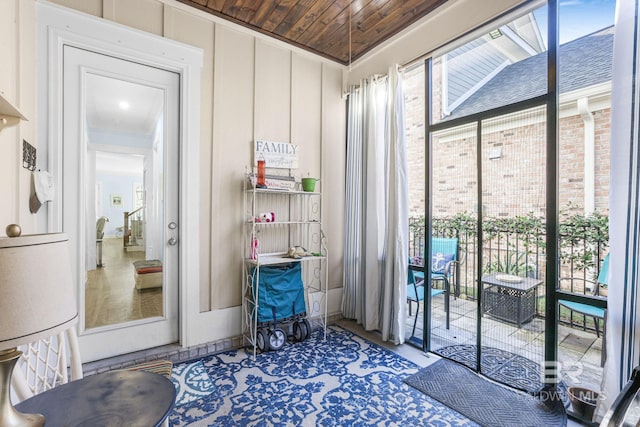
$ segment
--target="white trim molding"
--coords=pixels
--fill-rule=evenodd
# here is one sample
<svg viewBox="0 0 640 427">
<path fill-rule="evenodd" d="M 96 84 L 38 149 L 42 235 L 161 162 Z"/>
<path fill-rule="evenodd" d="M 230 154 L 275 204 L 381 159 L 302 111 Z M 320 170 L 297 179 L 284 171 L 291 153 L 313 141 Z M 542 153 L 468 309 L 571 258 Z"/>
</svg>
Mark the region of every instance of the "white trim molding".
<svg viewBox="0 0 640 427">
<path fill-rule="evenodd" d="M 179 278 L 179 323 L 180 345 L 187 346 L 198 344 L 194 331 L 199 323 L 199 212 L 194 207 L 199 205 L 200 88 L 203 53 L 201 49 L 131 28 L 41 0 L 36 0 L 37 27 L 38 89 L 38 137 L 40 149 L 39 155 L 46 163 L 56 182 L 61 182 L 62 162 L 62 51 L 64 44 L 77 47 L 174 72 L 180 75 L 180 187 L 179 191 L 181 236 Z M 57 186 L 57 194 L 47 214 L 47 232 L 59 231 L 62 227 L 62 217 L 61 188 Z"/>
</svg>

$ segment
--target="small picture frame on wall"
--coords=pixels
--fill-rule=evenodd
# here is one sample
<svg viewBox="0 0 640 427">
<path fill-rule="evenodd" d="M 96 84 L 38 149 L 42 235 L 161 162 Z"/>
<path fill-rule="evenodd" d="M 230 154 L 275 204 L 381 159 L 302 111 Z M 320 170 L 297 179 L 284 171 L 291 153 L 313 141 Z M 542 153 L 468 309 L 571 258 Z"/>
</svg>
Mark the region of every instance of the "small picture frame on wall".
<svg viewBox="0 0 640 427">
<path fill-rule="evenodd" d="M 121 207 L 123 206 L 122 201 L 122 195 L 114 194 L 113 194 L 109 197 L 111 197 L 111 206 L 114 207 Z"/>
</svg>

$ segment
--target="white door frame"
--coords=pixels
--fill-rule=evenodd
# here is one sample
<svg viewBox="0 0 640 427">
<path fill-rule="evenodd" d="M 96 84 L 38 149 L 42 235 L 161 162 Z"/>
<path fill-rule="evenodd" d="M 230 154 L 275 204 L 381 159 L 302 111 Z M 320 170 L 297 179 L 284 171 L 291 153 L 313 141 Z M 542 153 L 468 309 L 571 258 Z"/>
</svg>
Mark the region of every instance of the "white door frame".
<svg viewBox="0 0 640 427">
<path fill-rule="evenodd" d="M 179 289 L 179 333 L 181 346 L 192 345 L 192 336 L 196 335 L 194 322 L 199 311 L 199 211 L 193 208 L 199 206 L 200 80 L 203 53 L 201 49 L 143 32 L 40 0 L 36 0 L 37 32 L 38 136 L 39 157 L 44 160 L 56 183 L 62 182 L 62 73 L 63 45 L 69 45 L 174 72 L 180 74 L 180 161 L 179 216 L 180 220 Z M 62 231 L 62 189 L 56 185 L 56 195 L 47 208 L 47 223 L 38 231 L 49 232 Z M 78 296 L 81 291 L 77 282 Z"/>
</svg>

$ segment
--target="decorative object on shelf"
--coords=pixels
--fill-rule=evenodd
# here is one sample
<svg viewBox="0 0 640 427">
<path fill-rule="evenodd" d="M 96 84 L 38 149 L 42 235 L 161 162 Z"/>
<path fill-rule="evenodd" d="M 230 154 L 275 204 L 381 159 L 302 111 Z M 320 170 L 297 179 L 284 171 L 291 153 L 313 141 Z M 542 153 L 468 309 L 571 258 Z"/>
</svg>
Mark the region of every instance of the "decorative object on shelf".
<svg viewBox="0 0 640 427">
<path fill-rule="evenodd" d="M 258 159 L 265 160 L 266 164 L 265 166 L 270 168 L 291 169 L 298 169 L 298 146 L 290 143 L 259 140 L 255 140 L 254 145 L 254 158 L 257 166 Z"/>
<path fill-rule="evenodd" d="M 265 179 L 265 160 L 258 160 L 257 163 L 257 176 L 256 187 L 259 188 L 266 188 Z"/>
<path fill-rule="evenodd" d="M 273 190 L 292 191 L 299 190 L 299 184 L 293 176 L 287 175 L 265 174 L 264 175 L 264 186 L 260 186 L 258 183 L 258 171 L 255 167 L 252 173 L 247 172 L 247 183 L 249 187 L 253 188 Z"/>
<path fill-rule="evenodd" d="M 27 120 L 25 116 L 14 106 L 0 94 L 0 132 L 6 127 L 14 126 L 18 124 L 20 120 Z"/>
<path fill-rule="evenodd" d="M 308 178 L 303 178 L 301 179 L 302 183 L 302 187 L 303 191 L 308 192 L 314 192 L 315 190 L 315 186 L 319 179 L 306 177 Z"/>
<path fill-rule="evenodd" d="M 23 140 L 23 167 L 31 171 L 35 171 L 36 167 L 36 148 L 30 144 L 25 140 Z"/>
<path fill-rule="evenodd" d="M 261 220 L 257 222 L 267 222 L 265 223 L 275 222 L 275 213 L 273 212 L 263 212 L 262 214 L 261 212 L 259 219 Z"/>
<path fill-rule="evenodd" d="M 19 237 L 21 234 L 21 227 L 17 224 L 8 224 L 5 230 L 8 237 Z"/>
<path fill-rule="evenodd" d="M 289 249 L 286 255 L 286 256 L 290 258 L 299 259 L 306 256 L 311 256 L 311 253 L 307 252 L 308 251 L 304 248 L 300 246 L 296 246 L 289 248 Z"/>
<path fill-rule="evenodd" d="M 297 182 L 296 184 L 295 178 L 289 176 L 271 175 L 266 175 L 266 188 L 271 189 L 277 190 L 292 191 L 296 190 Z"/>
<path fill-rule="evenodd" d="M 250 259 L 255 260 L 257 260 L 259 247 L 259 242 L 258 238 L 254 235 L 252 238 L 251 244 Z"/>
<path fill-rule="evenodd" d="M 10 394 L 11 377 L 15 364 L 22 354 L 17 347 L 64 331 L 76 323 L 78 319 L 76 302 L 73 297 L 75 293 L 73 285 L 67 235 L 63 233 L 29 235 L 0 239 L 0 284 L 3 293 L 0 303 L 0 344 L 0 425 L 44 426 L 45 418 L 38 414 L 24 414 L 18 411 L 11 405 Z"/>
</svg>

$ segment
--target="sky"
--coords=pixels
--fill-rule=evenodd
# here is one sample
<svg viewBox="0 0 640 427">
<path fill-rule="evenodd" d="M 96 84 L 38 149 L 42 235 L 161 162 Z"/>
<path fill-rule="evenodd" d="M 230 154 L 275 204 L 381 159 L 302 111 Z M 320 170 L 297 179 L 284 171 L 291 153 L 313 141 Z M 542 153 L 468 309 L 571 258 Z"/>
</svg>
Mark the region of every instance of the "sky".
<svg viewBox="0 0 640 427">
<path fill-rule="evenodd" d="M 559 0 L 560 45 L 614 24 L 614 20 L 616 0 Z M 536 19 L 537 19 L 545 41 L 547 28 L 546 21 L 546 6 L 535 12 Z"/>
</svg>

